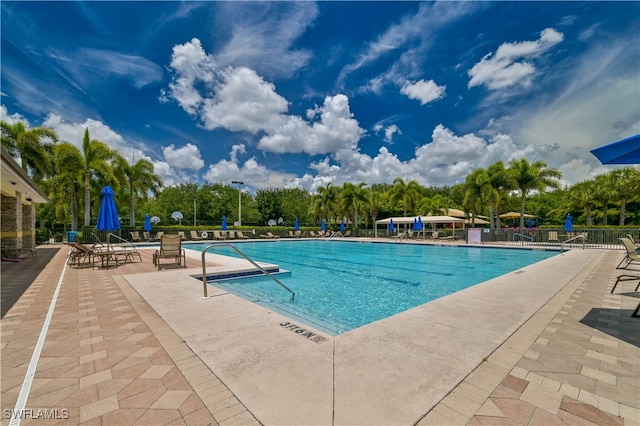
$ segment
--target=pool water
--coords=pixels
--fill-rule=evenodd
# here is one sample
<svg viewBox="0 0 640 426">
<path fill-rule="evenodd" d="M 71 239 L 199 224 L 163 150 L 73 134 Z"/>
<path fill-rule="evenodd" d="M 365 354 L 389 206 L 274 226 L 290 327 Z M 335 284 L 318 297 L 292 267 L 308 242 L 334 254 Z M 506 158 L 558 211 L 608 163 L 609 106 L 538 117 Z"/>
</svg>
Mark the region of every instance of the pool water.
<svg viewBox="0 0 640 426">
<path fill-rule="evenodd" d="M 278 276 L 279 280 L 295 292 L 295 302 L 290 302 L 291 295 L 267 276 L 219 281 L 211 284 L 332 335 L 337 335 L 390 316 L 553 256 L 558 253 L 553 251 L 408 244 L 313 240 L 293 241 L 282 240 L 265 242 L 233 242 L 234 246 L 255 261 L 277 264 L 292 273 Z M 210 253 L 239 257 L 231 248 L 222 247 L 209 249 Z M 185 248 L 202 251 L 205 244 L 186 244 Z"/>
</svg>

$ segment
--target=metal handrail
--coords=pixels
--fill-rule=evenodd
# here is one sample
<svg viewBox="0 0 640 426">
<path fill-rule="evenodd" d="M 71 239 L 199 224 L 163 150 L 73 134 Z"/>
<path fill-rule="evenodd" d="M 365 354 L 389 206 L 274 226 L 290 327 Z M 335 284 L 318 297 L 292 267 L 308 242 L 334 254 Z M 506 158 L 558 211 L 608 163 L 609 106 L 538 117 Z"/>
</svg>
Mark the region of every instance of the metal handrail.
<svg viewBox="0 0 640 426">
<path fill-rule="evenodd" d="M 534 238 L 531 236 L 520 233 L 514 233 L 513 236 L 513 241 L 515 241 L 515 237 L 518 236 L 524 239 L 531 240 L 529 241 L 534 241 Z"/>
<path fill-rule="evenodd" d="M 289 292 L 292 294 L 290 302 L 293 303 L 295 299 L 295 293 L 284 284 L 265 269 L 259 265 L 245 254 L 238 249 L 233 245 L 229 243 L 223 242 L 209 244 L 202 252 L 202 265 L 203 275 L 202 279 L 203 283 L 204 299 L 208 299 L 207 290 L 207 284 L 206 265 L 205 258 L 206 252 L 210 249 L 214 247 L 223 246 L 227 246 L 234 250 L 238 254 L 248 261 L 254 266 L 259 269 L 262 273 L 266 275 Z"/>
<path fill-rule="evenodd" d="M 584 233 L 581 233 L 562 242 L 561 247 L 561 251 L 563 251 L 565 250 L 564 246 L 566 242 L 567 243 L 580 238 L 582 239 L 582 247 L 583 251 L 585 249 L 586 241 L 586 237 Z"/>
</svg>

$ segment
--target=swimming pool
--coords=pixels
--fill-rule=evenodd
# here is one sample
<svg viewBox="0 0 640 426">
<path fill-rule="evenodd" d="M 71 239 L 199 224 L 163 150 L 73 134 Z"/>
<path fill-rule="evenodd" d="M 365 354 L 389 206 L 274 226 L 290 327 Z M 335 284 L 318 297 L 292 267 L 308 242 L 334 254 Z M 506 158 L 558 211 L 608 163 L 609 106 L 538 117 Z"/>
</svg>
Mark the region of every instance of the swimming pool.
<svg viewBox="0 0 640 426">
<path fill-rule="evenodd" d="M 218 281 L 211 284 L 332 335 L 336 335 L 390 316 L 553 256 L 558 252 L 475 247 L 317 240 L 282 240 L 265 242 L 232 242 L 236 247 L 255 261 L 274 263 L 291 272 L 277 277 L 296 293 L 295 302 L 290 303 L 290 294 L 267 277 L 258 277 Z M 223 246 L 210 249 L 211 253 L 239 257 L 232 249 Z M 186 244 L 185 248 L 202 251 L 205 244 Z"/>
</svg>

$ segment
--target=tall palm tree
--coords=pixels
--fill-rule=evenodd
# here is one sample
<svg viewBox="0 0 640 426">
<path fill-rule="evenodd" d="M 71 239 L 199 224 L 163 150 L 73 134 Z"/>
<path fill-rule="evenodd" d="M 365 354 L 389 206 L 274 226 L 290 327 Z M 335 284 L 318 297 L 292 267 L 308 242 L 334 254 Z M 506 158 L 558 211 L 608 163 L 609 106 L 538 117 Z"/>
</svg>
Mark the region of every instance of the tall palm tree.
<svg viewBox="0 0 640 426">
<path fill-rule="evenodd" d="M 140 159 L 131 165 L 121 156 L 117 161 L 117 165 L 121 170 L 124 175 L 124 179 L 128 187 L 130 198 L 130 226 L 135 226 L 135 200 L 137 196 L 144 201 L 148 200 L 149 193 L 158 194 L 162 185 L 162 180 L 158 175 L 154 174 L 154 167 L 150 160 L 144 159 Z"/>
<path fill-rule="evenodd" d="M 318 188 L 318 193 L 320 197 L 320 212 L 322 217 L 328 219 L 330 223 L 335 218 L 338 213 L 339 209 L 339 194 L 340 188 L 336 186 L 329 182 L 326 186 Z"/>
<path fill-rule="evenodd" d="M 640 191 L 640 170 L 634 168 L 624 167 L 626 168 L 617 169 L 611 172 L 610 176 L 613 188 L 620 200 L 620 214 L 619 225 L 623 227 L 626 217 L 626 204 L 631 195 L 636 194 Z"/>
<path fill-rule="evenodd" d="M 390 189 L 390 200 L 394 203 L 403 205 L 403 216 L 405 216 L 409 213 L 414 213 L 422 198 L 421 191 L 421 187 L 417 181 L 413 180 L 407 183 L 406 184 L 402 178 L 397 178 L 393 181 L 393 185 Z"/>
<path fill-rule="evenodd" d="M 468 211 L 472 213 L 472 226 L 475 227 L 475 222 L 476 216 L 482 212 L 485 205 L 491 204 L 491 201 L 496 199 L 496 191 L 491 184 L 488 172 L 484 169 L 478 168 L 468 175 L 465 181 L 465 194 L 463 203 L 463 207 Z"/>
<path fill-rule="evenodd" d="M 67 142 L 62 142 L 54 146 L 54 164 L 55 174 L 48 182 L 52 202 L 56 207 L 56 217 L 62 219 L 66 223 L 69 212 L 71 216 L 71 231 L 78 231 L 78 195 L 81 191 L 83 178 L 82 170 L 84 164 L 84 160 L 80 151 L 77 147 Z"/>
<path fill-rule="evenodd" d="M 501 160 L 487 167 L 487 173 L 488 173 L 491 186 L 494 190 L 489 199 L 489 206 L 490 228 L 500 228 L 499 217 L 501 204 L 507 196 L 509 190 L 513 189 L 505 165 Z"/>
<path fill-rule="evenodd" d="M 559 184 L 558 180 L 563 175 L 558 170 L 548 168 L 545 162 L 539 160 L 531 163 L 525 158 L 517 160 L 510 161 L 509 175 L 514 187 L 519 194 L 521 208 L 520 217 L 520 226 L 521 232 L 524 228 L 524 222 L 525 206 L 527 198 L 533 191 L 543 192 L 550 188 L 559 188 Z"/>
<path fill-rule="evenodd" d="M 616 198 L 616 192 L 613 186 L 613 180 L 609 173 L 596 176 L 594 180 L 594 194 L 596 198 L 603 207 L 603 225 L 608 225 L 608 215 L 609 205 L 612 200 Z"/>
<path fill-rule="evenodd" d="M 13 157 L 20 157 L 21 165 L 22 169 L 38 181 L 53 174 L 53 168 L 52 147 L 58 140 L 58 136 L 52 129 L 44 127 L 36 127 L 28 128 L 21 122 L 10 124 L 1 120 L 1 143 L 9 152 Z"/>
<path fill-rule="evenodd" d="M 88 127 L 86 128 L 83 139 L 82 147 L 83 161 L 82 170 L 84 189 L 84 203 L 85 207 L 84 216 L 84 225 L 89 227 L 91 220 L 91 185 L 94 179 L 98 179 L 111 185 L 118 185 L 118 180 L 114 168 L 111 163 L 115 159 L 120 155 L 104 143 L 100 141 L 90 139 Z"/>
<path fill-rule="evenodd" d="M 592 210 L 595 205 L 597 198 L 596 194 L 595 181 L 591 180 L 592 181 L 584 181 L 577 184 L 570 188 L 567 199 L 570 206 L 570 210 L 576 209 L 580 209 L 584 212 L 586 220 L 586 226 L 592 226 Z"/>
<path fill-rule="evenodd" d="M 354 226 L 357 227 L 359 215 L 363 210 L 367 199 L 366 188 L 365 190 L 366 183 L 362 182 L 360 184 L 356 185 L 349 183 L 344 183 L 341 193 L 342 202 L 346 212 L 352 215 Z"/>
</svg>

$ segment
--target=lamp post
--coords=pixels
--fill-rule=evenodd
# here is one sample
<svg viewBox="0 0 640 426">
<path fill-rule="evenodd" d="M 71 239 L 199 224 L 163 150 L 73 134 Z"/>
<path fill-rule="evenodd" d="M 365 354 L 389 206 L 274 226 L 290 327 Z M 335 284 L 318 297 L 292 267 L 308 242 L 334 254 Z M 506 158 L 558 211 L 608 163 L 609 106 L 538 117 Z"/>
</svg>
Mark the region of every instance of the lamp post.
<svg viewBox="0 0 640 426">
<path fill-rule="evenodd" d="M 244 183 L 244 182 L 236 180 L 234 180 L 233 182 L 232 180 L 232 184 L 237 184 L 238 186 L 238 226 L 241 226 L 241 187 Z"/>
</svg>

